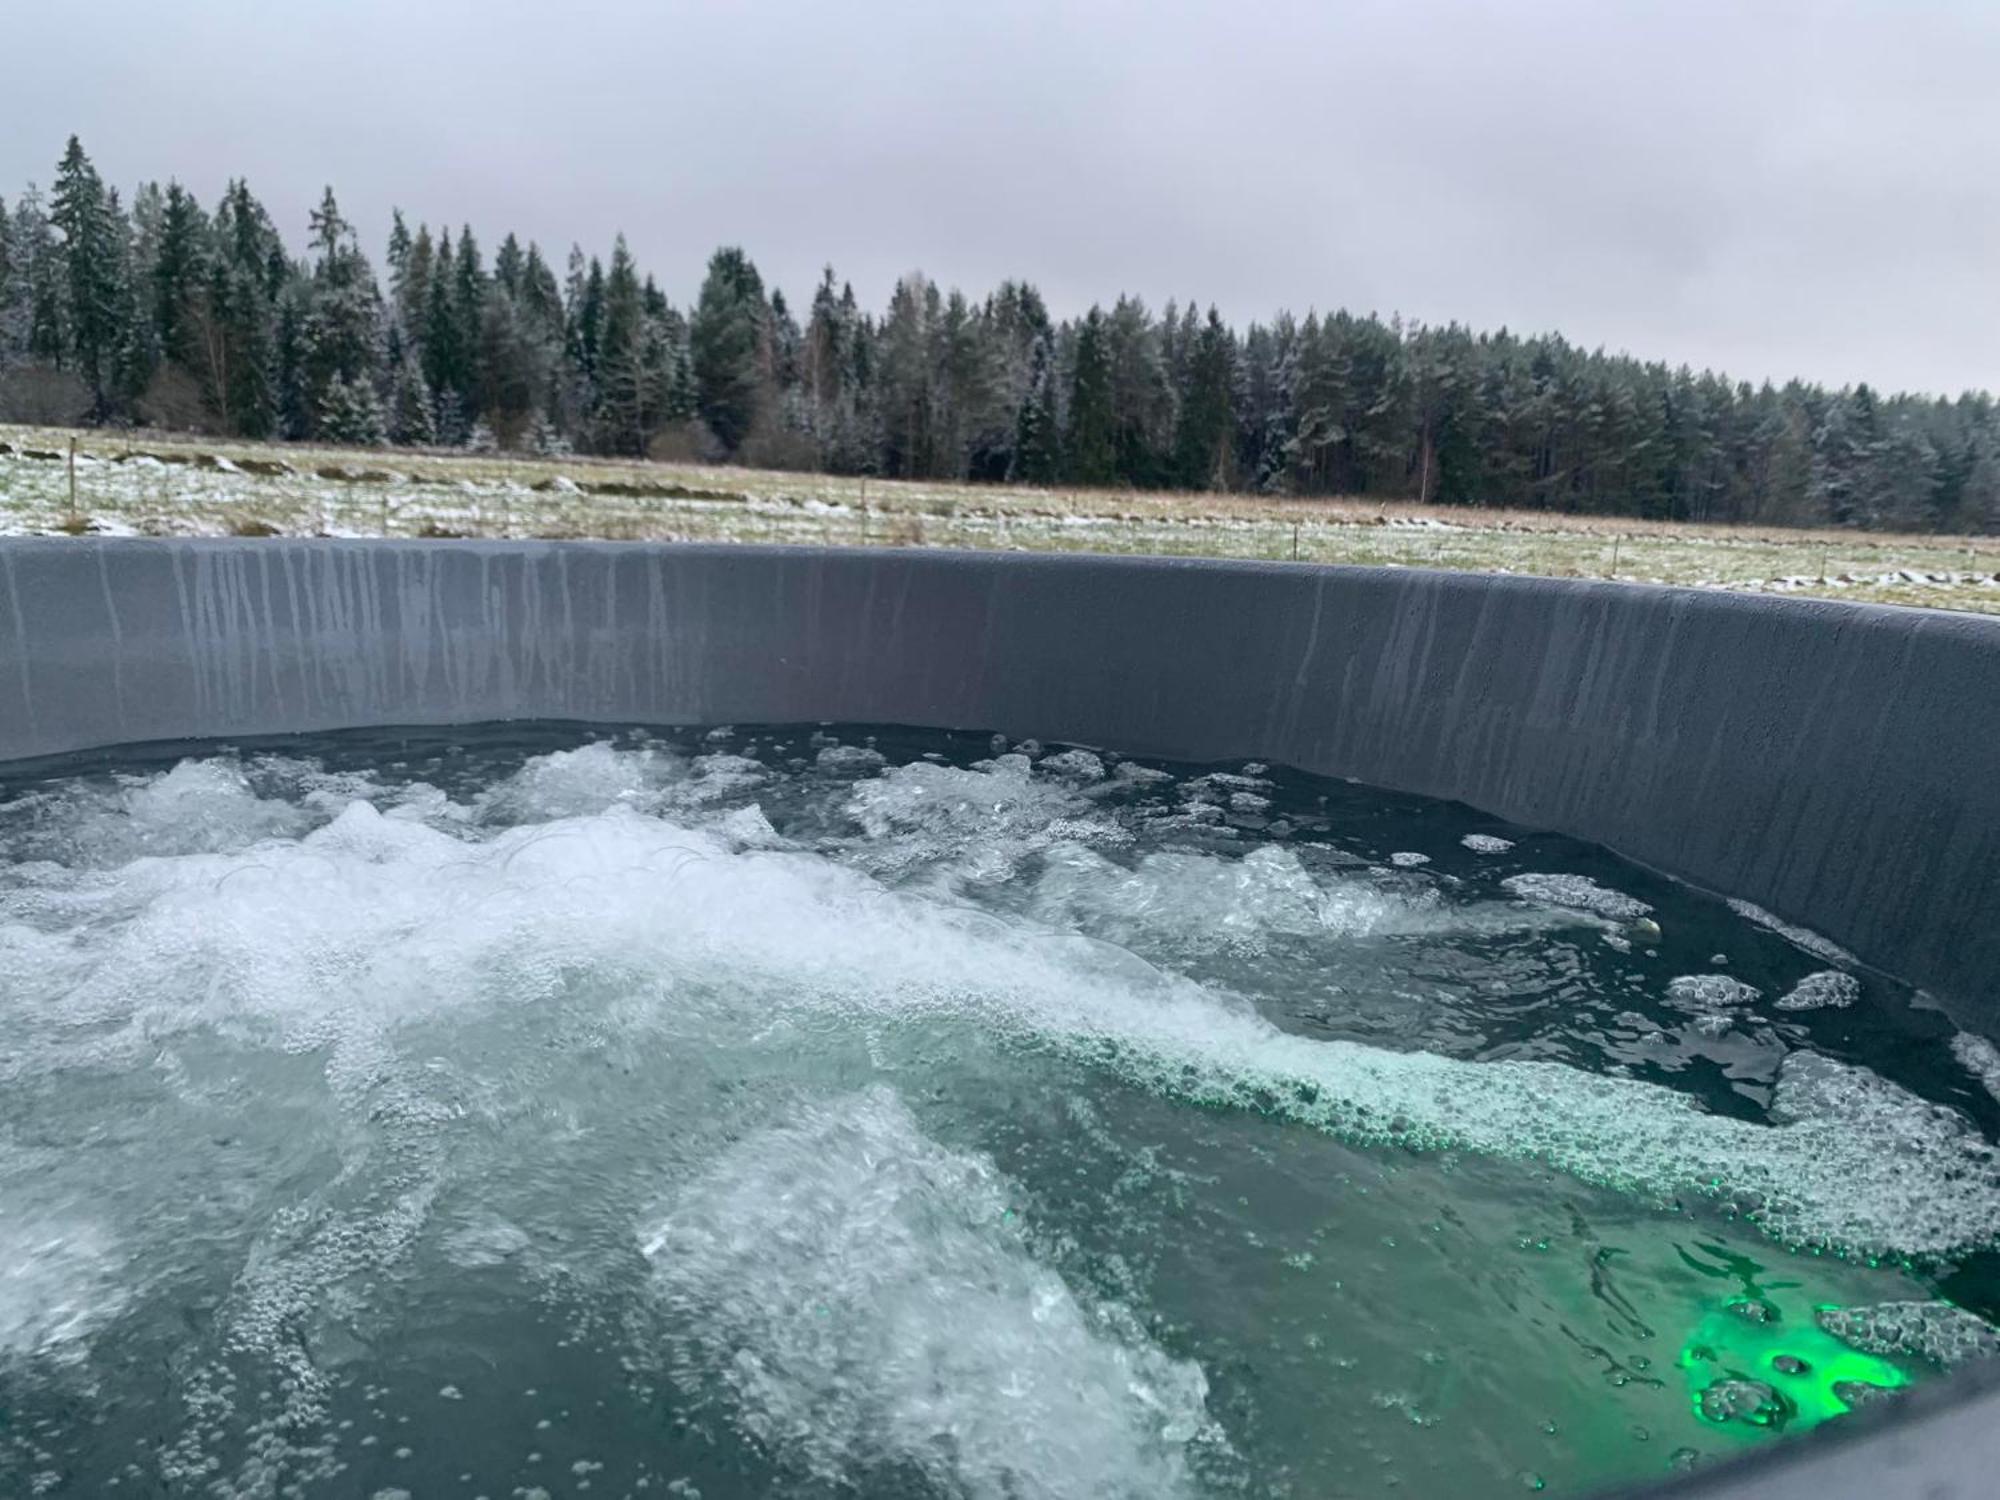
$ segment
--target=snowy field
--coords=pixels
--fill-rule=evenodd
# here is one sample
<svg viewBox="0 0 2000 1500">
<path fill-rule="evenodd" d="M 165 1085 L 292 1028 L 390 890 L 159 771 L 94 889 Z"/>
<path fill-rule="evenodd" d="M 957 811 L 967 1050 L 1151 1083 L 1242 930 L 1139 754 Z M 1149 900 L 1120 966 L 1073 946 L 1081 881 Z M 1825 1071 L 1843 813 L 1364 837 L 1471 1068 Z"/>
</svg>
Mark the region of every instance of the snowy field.
<svg viewBox="0 0 2000 1500">
<path fill-rule="evenodd" d="M 343 450 L 0 426 L 0 535 L 276 535 L 588 538 L 1055 550 L 1416 566 L 1710 586 L 2000 613 L 2000 540 L 1696 525 L 1337 501 L 1060 490 L 893 481 L 584 458 L 539 459 L 383 450 Z M 74 510 L 67 450 L 76 439 Z"/>
</svg>

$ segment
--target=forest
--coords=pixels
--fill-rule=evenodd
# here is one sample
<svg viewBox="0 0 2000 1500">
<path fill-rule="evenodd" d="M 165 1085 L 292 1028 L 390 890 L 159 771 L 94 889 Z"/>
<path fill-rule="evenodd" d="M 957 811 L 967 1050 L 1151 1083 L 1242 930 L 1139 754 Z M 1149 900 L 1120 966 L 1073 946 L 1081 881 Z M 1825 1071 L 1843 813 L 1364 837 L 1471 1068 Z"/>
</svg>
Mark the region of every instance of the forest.
<svg viewBox="0 0 2000 1500">
<path fill-rule="evenodd" d="M 1362 497 L 1661 519 L 1960 532 L 2000 530 L 2000 414 L 1985 392 L 1943 398 L 1791 382 L 1777 387 L 1576 347 L 1557 335 L 1481 332 L 1334 310 L 1234 326 L 1191 299 L 1153 309 L 1133 295 L 1059 319 L 1030 282 L 1009 280 L 977 300 L 914 273 L 901 279 L 880 314 L 863 309 L 830 267 L 801 308 L 765 282 L 743 249 L 716 250 L 691 305 L 676 306 L 618 238 L 606 256 L 571 247 L 560 264 L 509 233 L 487 255 L 473 230 L 395 220 L 377 270 L 329 188 L 310 217 L 301 256 L 242 179 L 207 208 L 176 182 L 142 184 L 125 201 L 72 136 L 46 194 L 32 185 L 0 210 L 0 422 L 125 425 L 261 439 L 731 461 L 751 466 L 945 480 Z"/>
</svg>

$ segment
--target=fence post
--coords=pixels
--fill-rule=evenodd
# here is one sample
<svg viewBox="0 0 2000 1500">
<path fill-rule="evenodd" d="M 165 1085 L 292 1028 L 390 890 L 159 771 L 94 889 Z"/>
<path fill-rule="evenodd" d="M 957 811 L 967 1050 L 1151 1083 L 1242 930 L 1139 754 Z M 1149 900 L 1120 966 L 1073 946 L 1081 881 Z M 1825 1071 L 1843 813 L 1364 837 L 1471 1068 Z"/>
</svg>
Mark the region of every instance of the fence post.
<svg viewBox="0 0 2000 1500">
<path fill-rule="evenodd" d="M 69 511 L 68 517 L 69 528 L 73 535 L 81 532 L 81 526 L 78 511 L 78 504 L 76 470 L 76 440 L 74 436 L 69 438 L 67 458 Z"/>
</svg>

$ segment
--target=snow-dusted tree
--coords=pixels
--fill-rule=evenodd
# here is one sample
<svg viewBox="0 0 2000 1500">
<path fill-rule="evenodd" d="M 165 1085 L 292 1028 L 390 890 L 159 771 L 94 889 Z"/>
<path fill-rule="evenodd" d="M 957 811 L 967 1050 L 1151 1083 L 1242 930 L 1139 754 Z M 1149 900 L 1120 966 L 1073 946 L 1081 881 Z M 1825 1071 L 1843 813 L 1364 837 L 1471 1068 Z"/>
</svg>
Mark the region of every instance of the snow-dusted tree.
<svg viewBox="0 0 2000 1500">
<path fill-rule="evenodd" d="M 439 446 L 450 447 L 462 446 L 466 439 L 469 425 L 463 401 L 456 390 L 433 391 L 435 439 Z"/>
<path fill-rule="evenodd" d="M 466 326 L 461 317 L 461 299 L 453 294 L 457 260 L 449 230 L 439 236 L 436 259 L 424 289 L 424 311 L 421 343 L 424 373 L 434 392 L 441 400 L 449 391 L 465 408 L 472 380 L 472 346 L 477 330 Z"/>
<path fill-rule="evenodd" d="M 126 307 L 122 245 L 115 206 L 76 136 L 71 136 L 57 169 L 50 219 L 62 236 L 69 348 L 77 369 L 93 393 L 94 413 L 100 420 L 111 412 L 111 379 Z"/>
<path fill-rule="evenodd" d="M 644 354 L 645 314 L 641 286 L 623 234 L 616 239 L 604 285 L 603 318 L 598 357 L 598 441 L 606 451 L 627 454 L 643 454 L 647 434 Z"/>
<path fill-rule="evenodd" d="M 725 247 L 711 257 L 691 326 L 691 348 L 700 417 L 724 449 L 734 454 L 755 422 L 763 389 L 762 371 L 768 312 L 761 277 L 741 248 Z"/>
<path fill-rule="evenodd" d="M 350 227 L 341 214 L 330 187 L 311 216 L 314 263 L 304 303 L 299 352 L 305 400 L 310 410 L 320 411 L 334 379 L 339 378 L 350 386 L 366 381 L 372 393 L 374 376 L 381 367 L 384 346 L 380 299 L 373 275 Z"/>
<path fill-rule="evenodd" d="M 7 219 L 4 233 L 6 273 L 0 280 L 0 364 L 36 361 L 56 366 L 62 362 L 66 341 L 63 332 L 60 252 L 47 219 L 39 192 L 30 186 Z"/>
<path fill-rule="evenodd" d="M 882 424 L 882 471 L 908 477 L 929 476 L 935 472 L 936 397 L 933 387 L 934 364 L 931 347 L 934 325 L 942 310 L 934 284 L 920 273 L 911 273 L 898 280 L 880 330 L 877 387 Z"/>
<path fill-rule="evenodd" d="M 1099 307 L 1093 306 L 1078 327 L 1064 452 L 1068 476 L 1074 482 L 1086 485 L 1108 485 L 1115 477 L 1115 417 L 1111 369 L 1104 315 Z"/>
<path fill-rule="evenodd" d="M 277 428 L 281 375 L 278 366 L 278 336 L 275 298 L 289 272 L 274 224 L 242 180 L 231 181 L 213 218 L 207 279 L 194 312 L 195 367 L 211 409 L 225 429 L 256 438 L 269 435 Z"/>
<path fill-rule="evenodd" d="M 1232 480 L 1235 424 L 1233 396 L 1235 358 L 1232 338 L 1212 305 L 1205 324 L 1201 327 L 1187 365 L 1187 385 L 1182 401 L 1176 435 L 1176 467 L 1179 484 L 1190 489 L 1227 488 Z"/>
<path fill-rule="evenodd" d="M 15 296 L 14 261 L 11 218 L 4 195 L 0 195 L 0 368 L 4 368 L 11 358 L 18 358 L 22 351 L 15 346 L 10 336 L 8 313 Z"/>
<path fill-rule="evenodd" d="M 524 434 L 523 445 L 527 451 L 538 457 L 567 456 L 571 451 L 570 444 L 542 410 L 537 409 L 531 412 Z"/>
<path fill-rule="evenodd" d="M 386 440 L 384 414 L 371 379 L 365 376 L 350 380 L 336 373 L 326 383 L 318 416 L 318 436 L 328 442 L 357 446 L 382 446 Z"/>
<path fill-rule="evenodd" d="M 398 368 L 393 391 L 393 404 L 390 416 L 390 434 L 393 441 L 401 445 L 422 447 L 436 445 L 437 433 L 432 394 L 417 363 L 406 357 Z"/>
<path fill-rule="evenodd" d="M 1059 417 L 1056 406 L 1053 361 L 1047 340 L 1038 340 L 1034 346 L 1028 387 L 1018 415 L 1011 478 L 1024 483 L 1045 484 L 1055 481 L 1060 471 Z"/>
<path fill-rule="evenodd" d="M 164 193 L 150 267 L 151 319 L 161 357 L 186 370 L 198 368 L 197 312 L 210 269 L 210 225 L 198 202 L 176 182 L 170 182 Z"/>
</svg>

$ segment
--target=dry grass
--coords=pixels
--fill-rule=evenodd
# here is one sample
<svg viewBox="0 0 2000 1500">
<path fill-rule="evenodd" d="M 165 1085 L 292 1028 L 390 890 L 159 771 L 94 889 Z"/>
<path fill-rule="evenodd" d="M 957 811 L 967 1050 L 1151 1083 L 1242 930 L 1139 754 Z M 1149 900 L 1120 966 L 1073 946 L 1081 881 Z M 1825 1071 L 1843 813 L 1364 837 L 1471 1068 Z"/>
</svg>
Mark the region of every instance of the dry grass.
<svg viewBox="0 0 2000 1500">
<path fill-rule="evenodd" d="M 2000 540 L 1691 524 L 1352 500 L 1144 493 L 1124 490 L 1010 487 L 770 472 L 686 463 L 263 445 L 150 434 L 0 428 L 0 532 L 54 532 L 68 522 L 65 447 L 77 437 L 80 524 L 110 534 L 173 535 L 233 534 L 533 537 L 999 548 L 1335 562 L 1622 579 L 1829 596 L 2000 612 Z"/>
</svg>

